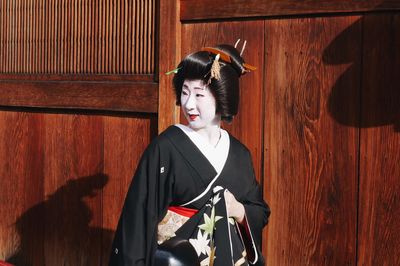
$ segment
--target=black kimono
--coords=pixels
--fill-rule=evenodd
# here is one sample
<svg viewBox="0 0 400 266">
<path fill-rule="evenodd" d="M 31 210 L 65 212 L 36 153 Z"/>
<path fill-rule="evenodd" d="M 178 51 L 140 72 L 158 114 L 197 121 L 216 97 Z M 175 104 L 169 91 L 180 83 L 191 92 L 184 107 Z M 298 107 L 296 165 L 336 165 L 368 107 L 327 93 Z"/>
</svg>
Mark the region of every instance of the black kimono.
<svg viewBox="0 0 400 266">
<path fill-rule="evenodd" d="M 211 247 L 207 247 L 201 251 L 196 247 L 202 265 L 206 265 L 211 250 L 215 266 L 236 265 L 265 265 L 259 248 L 262 236 L 262 228 L 266 225 L 270 212 L 268 207 L 264 201 L 258 184 L 255 178 L 250 154 L 247 148 L 231 135 L 229 135 L 230 143 L 228 156 L 225 165 L 218 176 L 215 169 L 188 136 L 179 127 L 171 126 L 154 140 L 147 148 L 142 157 L 128 192 L 114 239 L 110 261 L 110 265 L 153 265 L 153 259 L 157 245 L 157 225 L 162 220 L 170 206 L 180 206 L 186 203 L 192 202 L 184 207 L 200 210 L 176 232 L 177 236 L 188 239 L 193 245 L 198 241 L 208 244 L 213 243 Z M 245 226 L 239 226 L 233 222 L 231 218 L 227 217 L 223 195 L 223 189 L 228 189 L 245 208 Z M 249 262 L 239 263 L 240 257 L 245 255 L 244 248 L 249 257 Z M 211 230 L 208 225 L 213 222 Z M 242 235 L 247 232 L 247 236 Z M 254 251 L 253 255 L 249 254 Z"/>
</svg>

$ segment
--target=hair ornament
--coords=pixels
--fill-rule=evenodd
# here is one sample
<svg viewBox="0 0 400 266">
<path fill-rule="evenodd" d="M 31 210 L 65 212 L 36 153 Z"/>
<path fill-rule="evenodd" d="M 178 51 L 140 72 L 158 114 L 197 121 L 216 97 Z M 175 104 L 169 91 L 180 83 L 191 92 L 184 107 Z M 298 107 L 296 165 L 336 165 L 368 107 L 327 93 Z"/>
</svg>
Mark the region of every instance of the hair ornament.
<svg viewBox="0 0 400 266">
<path fill-rule="evenodd" d="M 209 85 L 211 83 L 211 79 L 214 78 L 217 80 L 219 80 L 221 79 L 220 72 L 221 67 L 219 63 L 220 55 L 221 54 L 217 54 L 212 64 L 210 72 L 210 78 L 208 82 Z"/>
<path fill-rule="evenodd" d="M 206 51 L 213 54 L 218 55 L 218 54 L 220 55 L 220 59 L 228 63 L 232 63 L 231 57 L 226 53 L 223 51 L 216 48 L 210 47 L 204 47 L 200 50 L 202 51 Z M 244 68 L 245 69 L 242 74 L 246 73 L 247 72 L 253 71 L 257 69 L 256 67 L 246 63 L 241 64 Z"/>
<path fill-rule="evenodd" d="M 236 42 L 234 46 L 236 49 L 237 47 L 237 46 L 241 39 L 239 38 Z"/>
<path fill-rule="evenodd" d="M 240 55 L 241 57 L 245 49 L 247 42 L 247 40 L 245 40 L 243 45 L 242 48 L 241 53 L 240 51 Z"/>
<path fill-rule="evenodd" d="M 245 49 L 247 42 L 247 40 L 245 40 L 240 53 L 240 55 L 241 57 Z M 239 38 L 236 42 L 234 46 L 236 49 L 237 47 L 237 46 L 240 42 L 241 39 Z"/>
<path fill-rule="evenodd" d="M 173 74 L 177 74 L 178 72 L 181 68 L 182 67 L 178 67 L 178 68 L 172 70 L 165 73 L 167 75 Z"/>
</svg>

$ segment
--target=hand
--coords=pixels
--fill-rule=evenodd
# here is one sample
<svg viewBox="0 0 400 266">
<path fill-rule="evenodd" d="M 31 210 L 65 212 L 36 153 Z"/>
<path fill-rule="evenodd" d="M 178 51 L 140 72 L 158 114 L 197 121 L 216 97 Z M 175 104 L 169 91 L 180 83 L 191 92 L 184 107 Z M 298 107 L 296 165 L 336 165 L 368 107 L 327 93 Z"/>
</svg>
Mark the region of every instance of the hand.
<svg viewBox="0 0 400 266">
<path fill-rule="evenodd" d="M 236 199 L 232 193 L 226 189 L 225 192 L 225 202 L 227 210 L 228 217 L 233 217 L 237 222 L 242 223 L 244 218 L 245 212 L 244 205 L 239 202 Z"/>
</svg>

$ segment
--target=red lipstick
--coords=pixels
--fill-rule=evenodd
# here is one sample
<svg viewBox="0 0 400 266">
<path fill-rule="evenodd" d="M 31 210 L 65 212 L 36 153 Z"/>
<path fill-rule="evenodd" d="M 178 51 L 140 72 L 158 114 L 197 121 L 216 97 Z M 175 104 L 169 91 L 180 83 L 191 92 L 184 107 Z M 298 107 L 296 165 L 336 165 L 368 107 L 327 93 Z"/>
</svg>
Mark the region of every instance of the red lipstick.
<svg viewBox="0 0 400 266">
<path fill-rule="evenodd" d="M 192 121 L 194 121 L 197 117 L 199 115 L 189 115 L 189 119 Z"/>
</svg>

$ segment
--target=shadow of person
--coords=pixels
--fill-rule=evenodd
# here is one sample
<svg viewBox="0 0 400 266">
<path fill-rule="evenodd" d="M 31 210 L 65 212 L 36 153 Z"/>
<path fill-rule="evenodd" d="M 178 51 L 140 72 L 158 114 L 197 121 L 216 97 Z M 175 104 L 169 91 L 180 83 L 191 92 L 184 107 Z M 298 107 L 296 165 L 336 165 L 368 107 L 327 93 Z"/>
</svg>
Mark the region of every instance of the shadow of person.
<svg viewBox="0 0 400 266">
<path fill-rule="evenodd" d="M 398 48 L 400 44 L 400 18 L 390 14 L 382 15 L 365 15 L 343 31 L 328 45 L 323 54 L 323 62 L 328 65 L 350 64 L 349 68 L 339 77 L 331 91 L 328 101 L 328 109 L 333 118 L 338 122 L 344 125 L 360 128 L 366 128 L 393 125 L 395 132 L 400 132 L 400 52 Z"/>
<path fill-rule="evenodd" d="M 97 217 L 93 217 L 93 213 L 84 200 L 84 198 L 96 196 L 98 191 L 102 189 L 108 182 L 108 176 L 102 174 L 98 174 L 68 181 L 44 201 L 29 209 L 18 218 L 15 225 L 20 237 L 20 242 L 19 251 L 6 261 L 18 265 L 101 265 L 102 253 L 107 252 L 112 240 L 113 231 L 97 227 L 90 226 L 90 222 L 94 219 L 96 222 L 101 224 L 101 197 L 96 198 L 91 206 L 95 211 Z"/>
</svg>

